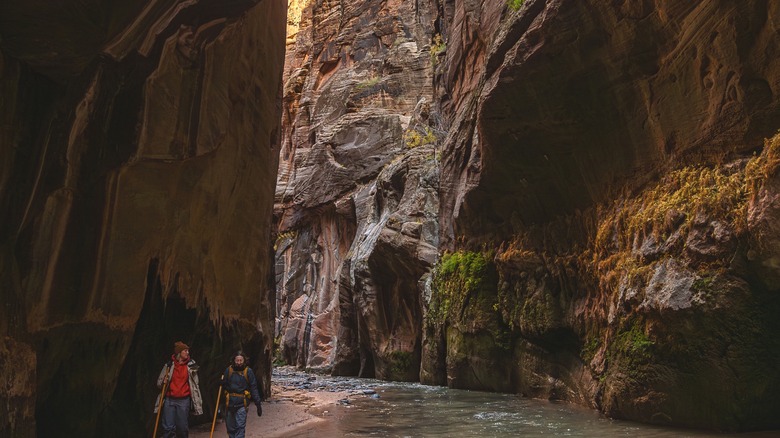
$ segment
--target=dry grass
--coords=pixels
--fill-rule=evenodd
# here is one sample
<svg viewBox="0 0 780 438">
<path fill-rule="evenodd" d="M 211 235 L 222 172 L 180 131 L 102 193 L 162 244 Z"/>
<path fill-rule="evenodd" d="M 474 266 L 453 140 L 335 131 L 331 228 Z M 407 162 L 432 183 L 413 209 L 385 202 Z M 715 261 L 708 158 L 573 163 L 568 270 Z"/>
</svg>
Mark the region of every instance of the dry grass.
<svg viewBox="0 0 780 438">
<path fill-rule="evenodd" d="M 747 216 L 749 199 L 760 190 L 767 178 L 776 173 L 780 165 L 780 133 L 767 141 L 762 153 L 749 159 L 742 165 L 722 167 L 688 166 L 670 173 L 657 183 L 633 198 L 623 199 L 612 207 L 602 210 L 591 254 L 591 262 L 596 268 L 603 286 L 615 286 L 620 279 L 639 273 L 646 264 L 639 260 L 632 249 L 646 237 L 653 235 L 657 241 L 664 241 L 673 233 L 680 233 L 682 242 L 698 216 L 710 221 L 717 220 L 727 224 L 738 234 L 747 231 Z"/>
<path fill-rule="evenodd" d="M 659 183 L 645 191 L 641 196 L 628 200 L 622 205 L 617 207 L 602 220 L 595 241 L 596 247 L 601 249 L 610 248 L 616 243 L 621 247 L 630 247 L 636 235 L 653 233 L 660 238 L 680 228 L 685 232 L 698 214 L 704 214 L 709 218 L 725 220 L 737 229 L 743 229 L 745 225 L 747 200 L 749 192 L 745 171 L 727 172 L 723 170 L 704 167 L 686 167 L 669 174 Z"/>
<path fill-rule="evenodd" d="M 617 242 L 624 247 L 629 247 L 636 235 L 652 233 L 662 237 L 678 228 L 687 231 L 697 214 L 704 214 L 707 218 L 722 220 L 732 225 L 737 232 L 746 230 L 747 201 L 780 166 L 780 133 L 771 139 L 766 140 L 763 153 L 753 157 L 743 166 L 730 169 L 689 166 L 673 172 L 635 198 L 627 200 L 607 214 L 601 222 L 595 241 L 597 248 L 609 247 L 610 242 Z M 673 217 L 682 218 L 682 223 L 677 223 Z"/>
</svg>

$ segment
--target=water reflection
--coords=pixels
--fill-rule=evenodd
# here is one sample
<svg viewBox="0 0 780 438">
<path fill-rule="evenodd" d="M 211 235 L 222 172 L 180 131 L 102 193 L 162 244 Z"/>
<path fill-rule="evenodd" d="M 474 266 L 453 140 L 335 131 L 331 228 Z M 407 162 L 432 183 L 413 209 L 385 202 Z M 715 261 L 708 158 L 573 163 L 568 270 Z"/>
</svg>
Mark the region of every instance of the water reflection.
<svg viewBox="0 0 780 438">
<path fill-rule="evenodd" d="M 623 421 L 610 420 L 593 411 L 566 404 L 526 399 L 513 395 L 457 390 L 413 384 L 380 382 L 372 381 L 371 386 L 378 392 L 373 398 L 369 396 L 353 399 L 350 404 L 329 407 L 314 413 L 330 421 L 318 424 L 317 429 L 300 431 L 291 436 L 300 437 L 444 437 L 505 437 L 530 436 L 621 437 L 713 437 L 735 436 L 752 438 L 778 436 L 777 432 L 729 435 L 658 427 Z"/>
</svg>

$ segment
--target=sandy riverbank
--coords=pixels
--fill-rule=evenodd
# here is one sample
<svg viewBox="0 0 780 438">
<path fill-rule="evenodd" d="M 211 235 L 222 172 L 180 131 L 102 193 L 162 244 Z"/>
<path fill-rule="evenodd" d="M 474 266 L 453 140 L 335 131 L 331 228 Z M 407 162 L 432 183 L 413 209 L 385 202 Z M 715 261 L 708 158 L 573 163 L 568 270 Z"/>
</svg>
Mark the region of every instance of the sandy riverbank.
<svg viewBox="0 0 780 438">
<path fill-rule="evenodd" d="M 351 391 L 315 391 L 273 383 L 271 398 L 263 403 L 263 417 L 256 416 L 254 407 L 250 407 L 247 423 L 246 438 L 263 438 L 286 437 L 320 427 L 328 420 L 310 413 L 314 410 L 322 410 L 345 399 L 351 399 L 357 395 Z M 210 424 L 196 427 L 190 431 L 190 436 L 196 438 L 207 438 L 210 434 Z M 226 437 L 227 435 L 224 422 L 218 418 L 213 437 Z"/>
</svg>

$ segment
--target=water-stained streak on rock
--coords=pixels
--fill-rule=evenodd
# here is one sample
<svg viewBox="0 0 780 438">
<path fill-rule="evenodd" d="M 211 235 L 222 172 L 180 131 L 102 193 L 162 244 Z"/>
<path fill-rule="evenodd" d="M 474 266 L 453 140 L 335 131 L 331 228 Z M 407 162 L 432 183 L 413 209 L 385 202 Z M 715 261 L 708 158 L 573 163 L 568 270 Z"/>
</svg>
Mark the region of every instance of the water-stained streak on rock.
<svg viewBox="0 0 780 438">
<path fill-rule="evenodd" d="M 185 339 L 200 365 L 208 409 L 213 389 L 212 378 L 234 348 L 246 348 L 267 391 L 269 387 L 273 287 L 269 254 L 271 202 L 278 152 L 277 141 L 285 4 L 277 0 L 254 1 L 155 1 L 140 5 L 29 2 L 3 5 L 0 18 L 3 99 L 2 120 L 3 163 L 9 163 L 0 180 L 0 201 L 3 206 L 0 269 L 11 282 L 0 329 L 11 341 L 3 345 L 22 356 L 34 350 L 36 390 L 22 396 L 9 392 L 10 433 L 92 435 L 105 429 L 112 435 L 142 435 L 151 411 L 153 376 L 168 356 L 173 338 Z"/>
</svg>

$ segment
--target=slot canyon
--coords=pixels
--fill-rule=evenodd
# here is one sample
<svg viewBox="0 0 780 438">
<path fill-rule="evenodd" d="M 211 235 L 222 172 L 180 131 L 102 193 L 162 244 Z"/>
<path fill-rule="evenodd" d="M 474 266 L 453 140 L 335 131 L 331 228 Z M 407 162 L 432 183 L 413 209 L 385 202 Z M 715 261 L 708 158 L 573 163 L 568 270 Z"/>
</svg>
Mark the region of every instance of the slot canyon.
<svg viewBox="0 0 780 438">
<path fill-rule="evenodd" d="M 0 437 L 140 436 L 152 433 L 156 378 L 176 339 L 188 342 L 199 365 L 205 412 L 213 412 L 219 374 L 235 349 L 247 351 L 265 397 L 270 395 L 272 368 L 288 364 L 310 372 L 513 394 L 580 405 L 617 419 L 728 432 L 780 429 L 780 3 L 764 0 L 679 2 L 668 0 L 354 0 L 147 0 L 143 2 L 10 0 L 0 3 L 0 384 Z"/>
</svg>

